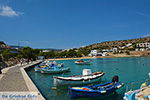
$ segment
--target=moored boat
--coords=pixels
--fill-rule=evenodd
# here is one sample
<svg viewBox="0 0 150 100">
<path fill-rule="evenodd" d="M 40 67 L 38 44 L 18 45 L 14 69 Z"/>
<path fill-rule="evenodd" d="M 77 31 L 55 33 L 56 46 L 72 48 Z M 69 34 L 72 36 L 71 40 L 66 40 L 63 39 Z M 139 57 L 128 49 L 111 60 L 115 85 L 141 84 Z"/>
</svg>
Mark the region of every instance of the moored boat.
<svg viewBox="0 0 150 100">
<path fill-rule="evenodd" d="M 41 72 L 41 69 L 51 69 L 55 67 L 62 68 L 60 67 L 64 67 L 64 64 L 63 63 L 59 64 L 58 65 L 55 61 L 55 63 L 51 62 L 46 63 L 44 62 L 34 67 L 35 72 Z"/>
<path fill-rule="evenodd" d="M 92 72 L 84 74 L 84 70 L 86 71 L 90 71 L 86 69 L 84 69 L 83 71 L 83 75 L 77 75 L 66 77 L 54 77 L 54 86 L 70 85 L 88 84 L 91 83 L 101 80 L 99 79 L 106 73 L 102 72 L 98 72 L 90 73 Z"/>
<path fill-rule="evenodd" d="M 73 63 L 80 65 L 82 65 L 91 64 L 91 63 L 90 59 L 89 61 L 79 60 L 77 61 L 76 61 Z"/>
<path fill-rule="evenodd" d="M 109 82 L 102 84 L 95 85 L 89 86 L 77 87 L 73 87 L 69 88 L 69 94 L 70 98 L 80 98 L 78 97 L 90 98 L 102 96 L 115 92 L 115 91 L 123 86 L 123 84 L 119 82 L 118 81 L 118 80 L 110 82 Z"/>
<path fill-rule="evenodd" d="M 54 74 L 60 73 L 69 72 L 70 70 L 70 68 L 68 67 L 64 68 L 54 67 L 55 68 L 47 69 L 41 69 L 41 73 Z"/>
</svg>

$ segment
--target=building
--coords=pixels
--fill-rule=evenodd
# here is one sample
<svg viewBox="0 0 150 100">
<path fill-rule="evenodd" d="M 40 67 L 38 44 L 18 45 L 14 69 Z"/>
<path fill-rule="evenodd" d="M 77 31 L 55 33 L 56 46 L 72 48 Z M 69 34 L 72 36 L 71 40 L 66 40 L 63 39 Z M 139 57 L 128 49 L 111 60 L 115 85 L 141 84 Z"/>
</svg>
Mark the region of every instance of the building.
<svg viewBox="0 0 150 100">
<path fill-rule="evenodd" d="M 112 53 L 117 52 L 118 52 L 118 48 L 113 48 L 109 49 L 103 49 L 102 52 L 114 52 Z"/>
<path fill-rule="evenodd" d="M 101 56 L 101 53 L 98 52 L 98 50 L 91 50 L 90 54 L 88 55 L 91 56 Z"/>
<path fill-rule="evenodd" d="M 38 55 L 37 60 L 42 60 L 42 61 L 46 58 L 43 56 L 39 56 Z"/>
<path fill-rule="evenodd" d="M 150 49 L 150 43 L 138 43 L 137 42 L 135 51 L 144 51 Z"/>
<path fill-rule="evenodd" d="M 41 52 L 50 52 L 50 50 L 44 50 Z"/>
<path fill-rule="evenodd" d="M 91 56 L 106 56 L 107 52 L 98 52 L 98 50 L 91 50 L 90 54 L 88 55 Z"/>
</svg>

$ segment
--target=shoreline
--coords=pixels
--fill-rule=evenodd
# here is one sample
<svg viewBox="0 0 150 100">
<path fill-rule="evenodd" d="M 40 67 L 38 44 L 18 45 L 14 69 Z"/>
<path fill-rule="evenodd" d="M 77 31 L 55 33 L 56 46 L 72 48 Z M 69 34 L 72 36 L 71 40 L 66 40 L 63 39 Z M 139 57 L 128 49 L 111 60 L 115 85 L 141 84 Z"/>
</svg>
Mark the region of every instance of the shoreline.
<svg viewBox="0 0 150 100">
<path fill-rule="evenodd" d="M 115 55 L 111 56 L 95 56 L 91 57 L 87 56 L 88 57 L 84 57 L 70 58 L 58 58 L 46 59 L 49 60 L 70 60 L 83 59 L 89 59 L 102 58 L 118 58 L 123 57 L 121 58 L 128 57 L 141 57 L 138 55 Z"/>
</svg>

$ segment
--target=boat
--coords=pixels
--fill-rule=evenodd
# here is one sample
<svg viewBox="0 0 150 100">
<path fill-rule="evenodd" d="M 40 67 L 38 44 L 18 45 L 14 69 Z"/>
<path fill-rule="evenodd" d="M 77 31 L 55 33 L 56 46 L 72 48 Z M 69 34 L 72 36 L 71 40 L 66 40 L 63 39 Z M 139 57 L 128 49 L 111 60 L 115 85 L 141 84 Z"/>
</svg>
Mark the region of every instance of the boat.
<svg viewBox="0 0 150 100">
<path fill-rule="evenodd" d="M 37 66 L 34 67 L 35 72 L 40 72 L 41 71 L 41 67 Z"/>
<path fill-rule="evenodd" d="M 67 77 L 63 77 L 57 76 L 59 77 L 53 77 L 54 79 L 54 86 L 70 85 L 74 85 L 85 84 L 93 83 L 100 80 L 100 78 L 106 73 L 102 72 L 93 72 L 92 74 L 90 69 L 83 69 L 83 75 L 76 75 Z"/>
<path fill-rule="evenodd" d="M 76 61 L 73 63 L 80 65 L 84 65 L 91 64 L 91 63 L 90 59 L 89 61 L 79 60 L 77 61 Z"/>
<path fill-rule="evenodd" d="M 122 98 L 125 100 L 150 100 L 150 85 L 148 86 L 145 85 L 147 84 L 145 83 L 141 84 L 144 85 L 146 86 L 144 86 L 143 86 L 139 89 L 135 90 L 131 90 L 125 93 L 124 97 Z"/>
<path fill-rule="evenodd" d="M 123 83 L 118 82 L 118 80 L 119 79 L 115 78 L 119 76 L 115 76 L 112 78 L 116 80 L 114 81 L 113 79 L 113 81 L 102 84 L 95 85 L 89 86 L 77 87 L 73 87 L 69 88 L 69 94 L 70 98 L 82 98 L 80 97 L 85 98 L 91 98 L 103 96 L 110 94 L 114 92 L 118 89 L 122 87 L 123 85 Z"/>
<path fill-rule="evenodd" d="M 54 67 L 58 67 L 59 68 L 64 67 L 64 64 L 63 63 L 59 64 L 52 64 L 54 63 L 49 64 L 51 63 L 43 64 L 44 63 L 40 64 L 34 67 L 35 72 L 41 72 L 41 69 L 50 69 Z"/>
<path fill-rule="evenodd" d="M 70 70 L 70 68 L 68 67 L 65 68 L 53 67 L 54 68 L 44 69 L 42 67 L 41 72 L 41 73 L 54 74 L 60 73 L 69 72 Z"/>
</svg>

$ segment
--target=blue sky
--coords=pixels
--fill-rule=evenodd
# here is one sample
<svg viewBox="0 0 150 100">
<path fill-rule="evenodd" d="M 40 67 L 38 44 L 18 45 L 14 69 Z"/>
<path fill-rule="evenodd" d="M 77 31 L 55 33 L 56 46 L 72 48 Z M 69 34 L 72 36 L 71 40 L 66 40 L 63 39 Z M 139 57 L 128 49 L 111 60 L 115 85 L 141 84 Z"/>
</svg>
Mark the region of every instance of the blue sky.
<svg viewBox="0 0 150 100">
<path fill-rule="evenodd" d="M 150 0 L 0 0 L 0 40 L 4 41 L 10 45 L 17 45 L 30 46 L 34 48 L 70 48 L 83 46 L 99 42 L 115 40 L 138 38 L 144 36 L 150 36 Z"/>
</svg>

